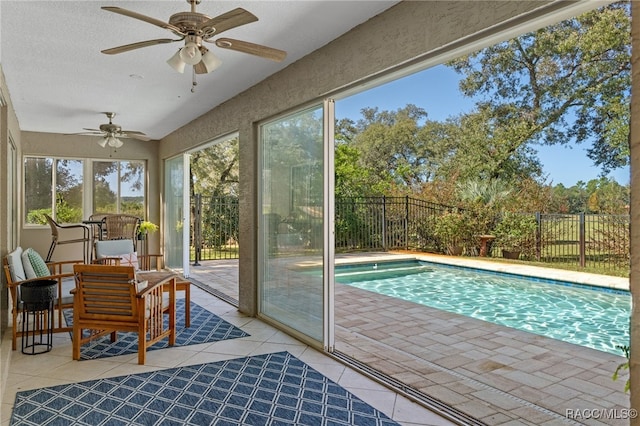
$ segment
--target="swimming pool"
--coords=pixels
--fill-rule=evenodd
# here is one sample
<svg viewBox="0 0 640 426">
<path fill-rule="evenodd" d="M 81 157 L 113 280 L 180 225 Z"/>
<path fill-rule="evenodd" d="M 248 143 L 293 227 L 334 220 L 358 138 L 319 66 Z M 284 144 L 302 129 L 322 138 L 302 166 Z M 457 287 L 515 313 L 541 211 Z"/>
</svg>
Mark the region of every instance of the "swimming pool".
<svg viewBox="0 0 640 426">
<path fill-rule="evenodd" d="M 417 261 L 384 262 L 361 265 L 336 265 L 336 282 L 421 304 L 427 306 L 479 319 L 619 355 L 623 354 L 617 345 L 629 345 L 630 293 L 622 290 L 601 289 L 553 280 L 535 279 L 517 275 Z"/>
</svg>

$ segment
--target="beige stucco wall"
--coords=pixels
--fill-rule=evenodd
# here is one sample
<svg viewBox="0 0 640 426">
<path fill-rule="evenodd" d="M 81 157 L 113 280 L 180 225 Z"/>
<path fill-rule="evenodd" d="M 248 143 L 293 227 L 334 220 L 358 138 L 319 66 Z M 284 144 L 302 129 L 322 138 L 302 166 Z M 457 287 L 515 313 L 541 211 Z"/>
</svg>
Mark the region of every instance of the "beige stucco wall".
<svg viewBox="0 0 640 426">
<path fill-rule="evenodd" d="M 8 175 L 7 170 L 9 150 L 9 139 L 13 140 L 18 149 L 18 159 L 20 154 L 19 149 L 21 137 L 18 121 L 16 117 L 2 70 L 0 64 L 0 99 L 5 102 L 5 106 L 0 106 L 0 200 L 8 200 L 13 192 L 18 189 L 8 185 Z M 10 251 L 13 238 L 17 240 L 18 236 L 10 236 L 10 230 L 12 229 L 9 218 L 11 217 L 11 206 L 7 203 L 0 201 L 0 256 L 4 257 Z M 4 271 L 0 276 L 1 287 L 0 298 L 0 341 L 4 335 L 10 313 L 8 309 L 8 293 Z M 11 345 L 0 345 L 0 387 L 3 387 L 8 373 L 7 369 L 9 364 L 6 360 L 8 359 Z"/>
</svg>

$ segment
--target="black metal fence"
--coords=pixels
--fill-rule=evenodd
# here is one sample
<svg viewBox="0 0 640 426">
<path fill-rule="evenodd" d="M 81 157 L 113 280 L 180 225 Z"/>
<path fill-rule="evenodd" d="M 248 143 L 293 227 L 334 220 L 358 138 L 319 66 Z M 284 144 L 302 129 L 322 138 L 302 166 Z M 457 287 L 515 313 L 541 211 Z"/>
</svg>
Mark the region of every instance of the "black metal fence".
<svg viewBox="0 0 640 426">
<path fill-rule="evenodd" d="M 190 260 L 197 264 L 200 260 L 231 259 L 238 258 L 239 210 L 237 197 L 227 196 L 218 196 L 206 197 L 196 194 L 191 201 L 191 212 L 192 216 L 191 227 L 191 247 Z"/>
<path fill-rule="evenodd" d="M 630 246 L 629 229 L 630 219 L 628 215 L 602 215 L 581 213 L 572 215 L 562 214 L 537 214 L 538 229 L 537 260 L 548 263 L 576 263 L 582 267 L 595 267 L 609 269 L 628 269 L 630 262 Z"/>
<path fill-rule="evenodd" d="M 435 235 L 436 222 L 440 216 L 453 210 L 450 206 L 440 205 L 409 197 L 360 197 L 336 199 L 335 226 L 336 251 L 383 251 L 400 249 L 439 253 L 447 253 L 447 242 Z M 629 267 L 629 215 L 563 214 L 522 213 L 534 217 L 537 225 L 523 243 L 525 249 L 521 258 L 543 262 L 573 264 L 583 267 L 626 271 Z M 474 235 L 472 241 L 465 241 L 465 255 L 479 256 L 481 244 L 478 235 Z M 489 242 L 488 256 L 503 256 L 503 247 Z M 499 222 L 499 217 L 492 222 Z"/>
<path fill-rule="evenodd" d="M 437 253 L 446 253 L 447 242 L 436 236 L 434 231 L 436 222 L 444 213 L 453 210 L 450 206 L 441 205 L 410 197 L 352 197 L 335 199 L 335 244 L 337 252 L 366 251 L 410 250 Z M 548 263 L 562 263 L 595 268 L 629 270 L 629 215 L 551 214 L 533 213 L 528 215 L 534 216 L 537 227 L 526 240 L 521 258 Z M 196 197 L 192 201 L 192 261 L 238 258 L 238 199 L 234 197 Z M 465 255 L 476 256 L 480 254 L 480 240 L 476 234 L 472 239 L 465 242 Z M 503 256 L 503 248 L 489 242 L 487 256 Z M 494 223 L 501 219 L 495 218 Z"/>
<path fill-rule="evenodd" d="M 335 200 L 335 245 L 337 251 L 374 250 L 393 250 L 397 249 L 430 251 L 439 249 L 439 243 L 427 233 L 437 218 L 450 208 L 446 206 L 440 205 L 409 197 L 386 197 L 356 197 L 340 198 Z"/>
</svg>

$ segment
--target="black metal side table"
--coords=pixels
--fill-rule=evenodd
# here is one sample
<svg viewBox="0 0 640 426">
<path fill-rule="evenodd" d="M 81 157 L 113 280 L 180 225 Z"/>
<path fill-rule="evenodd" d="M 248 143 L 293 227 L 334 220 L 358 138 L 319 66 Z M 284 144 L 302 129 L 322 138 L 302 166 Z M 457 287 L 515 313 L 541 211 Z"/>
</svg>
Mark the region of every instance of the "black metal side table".
<svg viewBox="0 0 640 426">
<path fill-rule="evenodd" d="M 53 280 L 40 280 L 26 283 L 20 285 L 21 300 L 23 305 L 22 314 L 22 353 L 29 355 L 33 355 L 48 352 L 52 349 L 54 320 L 54 305 L 57 294 L 57 281 Z"/>
</svg>

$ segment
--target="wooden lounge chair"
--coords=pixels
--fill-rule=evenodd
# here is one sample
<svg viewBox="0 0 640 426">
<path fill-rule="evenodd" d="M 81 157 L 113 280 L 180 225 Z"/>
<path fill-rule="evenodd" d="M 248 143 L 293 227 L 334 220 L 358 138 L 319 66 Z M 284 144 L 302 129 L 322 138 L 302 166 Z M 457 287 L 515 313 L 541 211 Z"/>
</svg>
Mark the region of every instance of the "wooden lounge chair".
<svg viewBox="0 0 640 426">
<path fill-rule="evenodd" d="M 163 254 L 153 254 L 139 255 L 135 252 L 129 252 L 133 241 L 126 239 L 122 240 L 114 240 L 96 241 L 95 246 L 96 259 L 93 262 L 97 264 L 121 266 L 133 266 L 139 280 L 146 280 L 152 283 L 164 279 L 174 273 L 163 270 Z M 190 328 L 190 281 L 182 277 L 176 275 L 176 291 L 185 291 L 185 326 Z M 164 291 L 168 291 L 167 287 Z"/>
<path fill-rule="evenodd" d="M 10 297 L 12 320 L 12 351 L 17 349 L 17 339 L 22 336 L 19 323 L 23 307 L 21 296 L 21 285 L 32 282 L 44 280 L 54 280 L 58 282 L 57 296 L 54 305 L 56 312 L 52 333 L 69 332 L 73 330 L 63 322 L 63 309 L 70 308 L 74 305 L 70 292 L 74 286 L 73 273 L 71 269 L 73 264 L 83 263 L 83 260 L 73 260 L 58 262 L 49 262 L 45 264 L 49 274 L 41 274 L 33 277 L 33 270 L 28 278 L 23 264 L 30 262 L 23 255 L 27 250 L 23 251 L 21 247 L 18 247 L 3 259 L 3 265 Z"/>
<path fill-rule="evenodd" d="M 147 348 L 165 338 L 169 338 L 169 345 L 174 346 L 176 337 L 175 292 L 175 275 L 147 286 L 148 282 L 136 282 L 134 268 L 130 266 L 90 265 L 75 265 L 76 287 L 74 291 L 73 334 L 73 360 L 79 360 L 81 346 L 95 338 L 110 334 L 112 342 L 116 340 L 118 331 L 138 333 L 138 364 L 145 364 Z M 163 317 L 165 313 L 169 316 L 168 327 L 164 326 Z M 170 288 L 165 297 L 162 296 L 166 284 Z M 89 330 L 88 336 L 83 330 Z"/>
<path fill-rule="evenodd" d="M 128 261 L 133 263 L 128 266 L 133 266 L 138 270 L 146 271 L 151 270 L 155 270 L 159 271 L 163 269 L 163 254 L 149 254 L 139 255 L 136 251 L 131 249 L 135 247 L 133 239 L 119 239 L 117 240 L 110 240 L 96 241 L 94 250 L 95 254 L 95 259 L 92 263 L 119 265 L 125 265 Z"/>
</svg>

